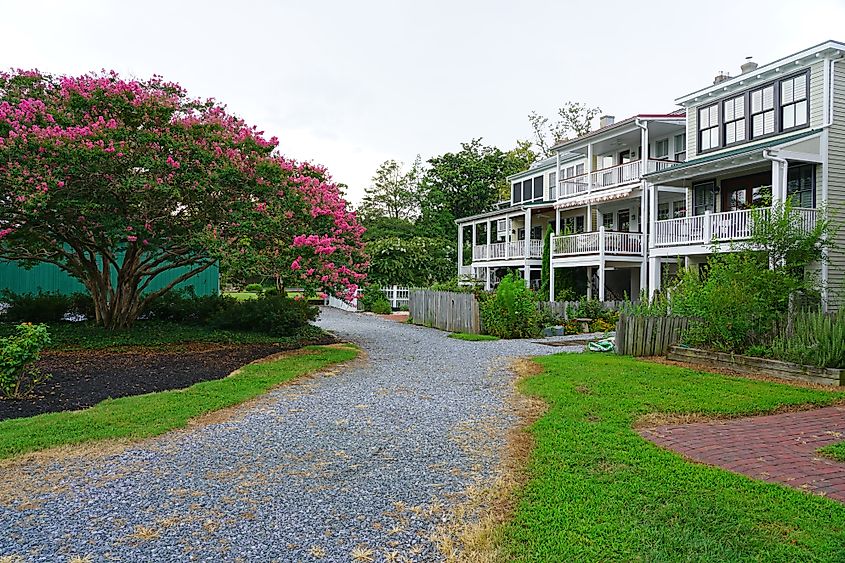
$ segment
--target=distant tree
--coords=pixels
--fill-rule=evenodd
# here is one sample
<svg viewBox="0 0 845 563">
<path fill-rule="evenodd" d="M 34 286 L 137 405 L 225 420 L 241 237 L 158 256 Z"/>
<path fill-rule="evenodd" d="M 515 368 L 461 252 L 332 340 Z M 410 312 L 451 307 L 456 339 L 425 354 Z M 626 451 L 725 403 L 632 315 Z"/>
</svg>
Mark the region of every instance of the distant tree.
<svg viewBox="0 0 845 563">
<path fill-rule="evenodd" d="M 389 237 L 369 242 L 366 247 L 370 262 L 367 281 L 384 285 L 394 284 L 420 287 L 451 278 L 455 273 L 455 251 L 449 241 L 438 238 L 418 237 L 407 239 L 396 237 Z"/>
<path fill-rule="evenodd" d="M 411 220 L 419 214 L 418 188 L 422 173 L 421 158 L 418 156 L 408 171 L 403 172 L 401 163 L 394 160 L 387 160 L 380 165 L 372 179 L 372 185 L 366 189 L 360 209 L 360 213 L 364 219 L 380 217 Z"/>
<path fill-rule="evenodd" d="M 542 157 L 552 156 L 551 148 L 556 142 L 585 135 L 590 132 L 592 121 L 602 112 L 599 107 L 592 108 L 582 103 L 567 101 L 557 111 L 558 119 L 554 121 L 533 111 L 529 114 L 528 118 L 533 130 L 534 138 L 534 143 Z"/>
<path fill-rule="evenodd" d="M 368 242 L 390 237 L 395 237 L 403 239 L 408 239 L 418 235 L 417 228 L 414 223 L 408 220 L 388 217 L 376 217 L 363 220 L 362 223 L 366 230 L 363 237 L 364 242 Z"/>
<path fill-rule="evenodd" d="M 455 153 L 447 153 L 428 160 L 429 168 L 423 177 L 420 187 L 422 214 L 417 224 L 419 231 L 427 236 L 457 240 L 457 231 L 454 221 L 458 218 L 491 210 L 503 192 L 507 193 L 507 176 L 526 169 L 536 157 L 524 141 L 511 151 L 503 151 L 495 147 L 483 145 L 480 138 L 461 144 L 461 150 Z"/>
</svg>

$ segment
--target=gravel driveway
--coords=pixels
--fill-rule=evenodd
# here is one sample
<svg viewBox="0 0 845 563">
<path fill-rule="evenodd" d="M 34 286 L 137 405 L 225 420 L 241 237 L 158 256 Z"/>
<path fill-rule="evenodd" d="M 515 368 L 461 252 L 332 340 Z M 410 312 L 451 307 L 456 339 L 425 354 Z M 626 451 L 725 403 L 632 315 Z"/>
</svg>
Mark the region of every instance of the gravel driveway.
<svg viewBox="0 0 845 563">
<path fill-rule="evenodd" d="M 506 429 L 517 422 L 505 405 L 514 377 L 507 371 L 508 357 L 554 353 L 566 350 L 526 341 L 466 342 L 447 338 L 443 332 L 326 308 L 318 324 L 363 347 L 362 358 L 339 373 L 318 375 L 279 388 L 253 406 L 241 409 L 236 416 L 178 431 L 123 449 L 52 456 L 50 462 L 16 463 L 5 469 L 0 491 L 0 556 L 19 556 L 21 561 L 68 561 L 78 556 L 91 561 L 435 561 L 441 558 L 429 536 L 448 513 L 449 500 L 469 485 L 492 474 Z"/>
</svg>

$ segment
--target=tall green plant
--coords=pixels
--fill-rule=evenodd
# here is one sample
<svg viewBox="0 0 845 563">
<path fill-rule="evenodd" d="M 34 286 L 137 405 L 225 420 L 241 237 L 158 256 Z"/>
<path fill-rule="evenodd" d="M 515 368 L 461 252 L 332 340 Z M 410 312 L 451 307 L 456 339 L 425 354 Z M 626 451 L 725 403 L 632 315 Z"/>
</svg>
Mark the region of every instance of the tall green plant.
<svg viewBox="0 0 845 563">
<path fill-rule="evenodd" d="M 495 294 L 480 303 L 480 312 L 483 326 L 487 333 L 502 338 L 526 338 L 538 336 L 540 332 L 540 314 L 537 304 L 537 296 L 531 289 L 526 286 L 524 280 L 509 272 L 502 280 L 496 290 Z"/>
<path fill-rule="evenodd" d="M 791 332 L 784 327 L 775 339 L 772 345 L 772 356 L 781 360 L 827 368 L 845 368 L 845 309 L 840 309 L 835 315 L 829 315 L 820 311 L 799 313 L 795 318 Z"/>
</svg>

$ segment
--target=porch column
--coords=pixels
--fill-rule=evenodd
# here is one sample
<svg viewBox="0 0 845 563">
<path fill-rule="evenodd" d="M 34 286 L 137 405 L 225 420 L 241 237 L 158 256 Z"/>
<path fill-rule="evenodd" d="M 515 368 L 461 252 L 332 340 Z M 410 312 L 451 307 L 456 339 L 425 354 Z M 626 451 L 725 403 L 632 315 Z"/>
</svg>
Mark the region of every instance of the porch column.
<svg viewBox="0 0 845 563">
<path fill-rule="evenodd" d="M 660 258 L 649 258 L 648 263 L 649 266 L 648 271 L 649 280 L 647 290 L 647 295 L 649 302 L 653 299 L 655 292 L 659 292 L 661 288 L 661 262 Z M 643 264 L 645 267 L 645 260 Z"/>
<path fill-rule="evenodd" d="M 585 228 L 585 232 L 592 232 L 593 228 L 592 219 L 593 214 L 592 211 L 592 205 L 588 204 L 586 209 Z"/>
<path fill-rule="evenodd" d="M 488 219 L 485 224 L 486 226 L 485 230 L 486 232 L 486 256 L 487 260 L 491 260 L 491 251 L 490 247 L 491 243 L 491 226 L 492 222 Z"/>
<path fill-rule="evenodd" d="M 554 296 L 555 288 L 555 268 L 553 263 L 550 259 L 549 284 L 549 301 L 555 301 L 555 294 Z"/>
<path fill-rule="evenodd" d="M 649 248 L 654 248 L 655 244 L 656 226 L 659 192 L 659 188 L 655 185 L 647 183 L 646 184 L 649 188 L 649 194 L 650 198 L 647 202 L 650 208 L 649 213 L 649 235 L 648 240 L 649 244 Z"/>
<path fill-rule="evenodd" d="M 458 265 L 458 276 L 460 276 L 462 272 L 463 264 L 463 237 L 464 225 L 459 223 L 458 228 L 459 229 L 458 236 L 458 259 L 457 257 Z"/>
<path fill-rule="evenodd" d="M 586 267 L 587 287 L 587 298 L 592 300 L 592 267 L 588 266 Z"/>
<path fill-rule="evenodd" d="M 587 149 L 587 160 L 585 168 L 586 174 L 587 185 L 587 189 L 588 193 L 592 191 L 592 183 L 593 161 L 593 144 L 588 144 Z"/>
<path fill-rule="evenodd" d="M 524 268 L 526 285 L 530 285 L 530 269 L 529 262 L 531 255 L 531 209 L 529 208 L 525 210 L 524 219 L 525 236 L 524 245 Z"/>
<path fill-rule="evenodd" d="M 560 237 L 561 231 L 561 212 L 560 208 L 555 208 L 555 234 Z"/>
<path fill-rule="evenodd" d="M 475 248 L 478 242 L 477 239 L 477 223 L 473 221 L 472 226 L 472 239 L 471 250 L 473 259 L 473 263 L 475 260 Z"/>
<path fill-rule="evenodd" d="M 489 266 L 485 268 L 485 291 L 490 291 L 491 289 L 491 269 Z"/>
<path fill-rule="evenodd" d="M 507 260 L 510 256 L 511 227 L 511 219 L 510 215 L 505 217 L 506 226 L 505 251 L 504 255 Z"/>
<path fill-rule="evenodd" d="M 603 302 L 605 301 L 605 227 L 602 225 L 599 229 L 599 269 L 598 274 L 599 278 L 598 285 L 599 283 L 598 293 L 599 291 L 598 299 Z"/>
</svg>

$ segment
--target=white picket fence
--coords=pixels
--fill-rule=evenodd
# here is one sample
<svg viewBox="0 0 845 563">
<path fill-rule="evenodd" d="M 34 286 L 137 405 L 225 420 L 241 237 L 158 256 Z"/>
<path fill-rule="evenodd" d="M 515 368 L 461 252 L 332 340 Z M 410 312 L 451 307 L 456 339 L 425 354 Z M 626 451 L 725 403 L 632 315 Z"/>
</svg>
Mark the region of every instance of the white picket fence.
<svg viewBox="0 0 845 563">
<path fill-rule="evenodd" d="M 391 306 L 394 310 L 402 308 L 407 308 L 409 303 L 409 287 L 394 285 L 393 286 L 383 287 L 382 291 L 386 298 L 391 304 Z"/>
</svg>

